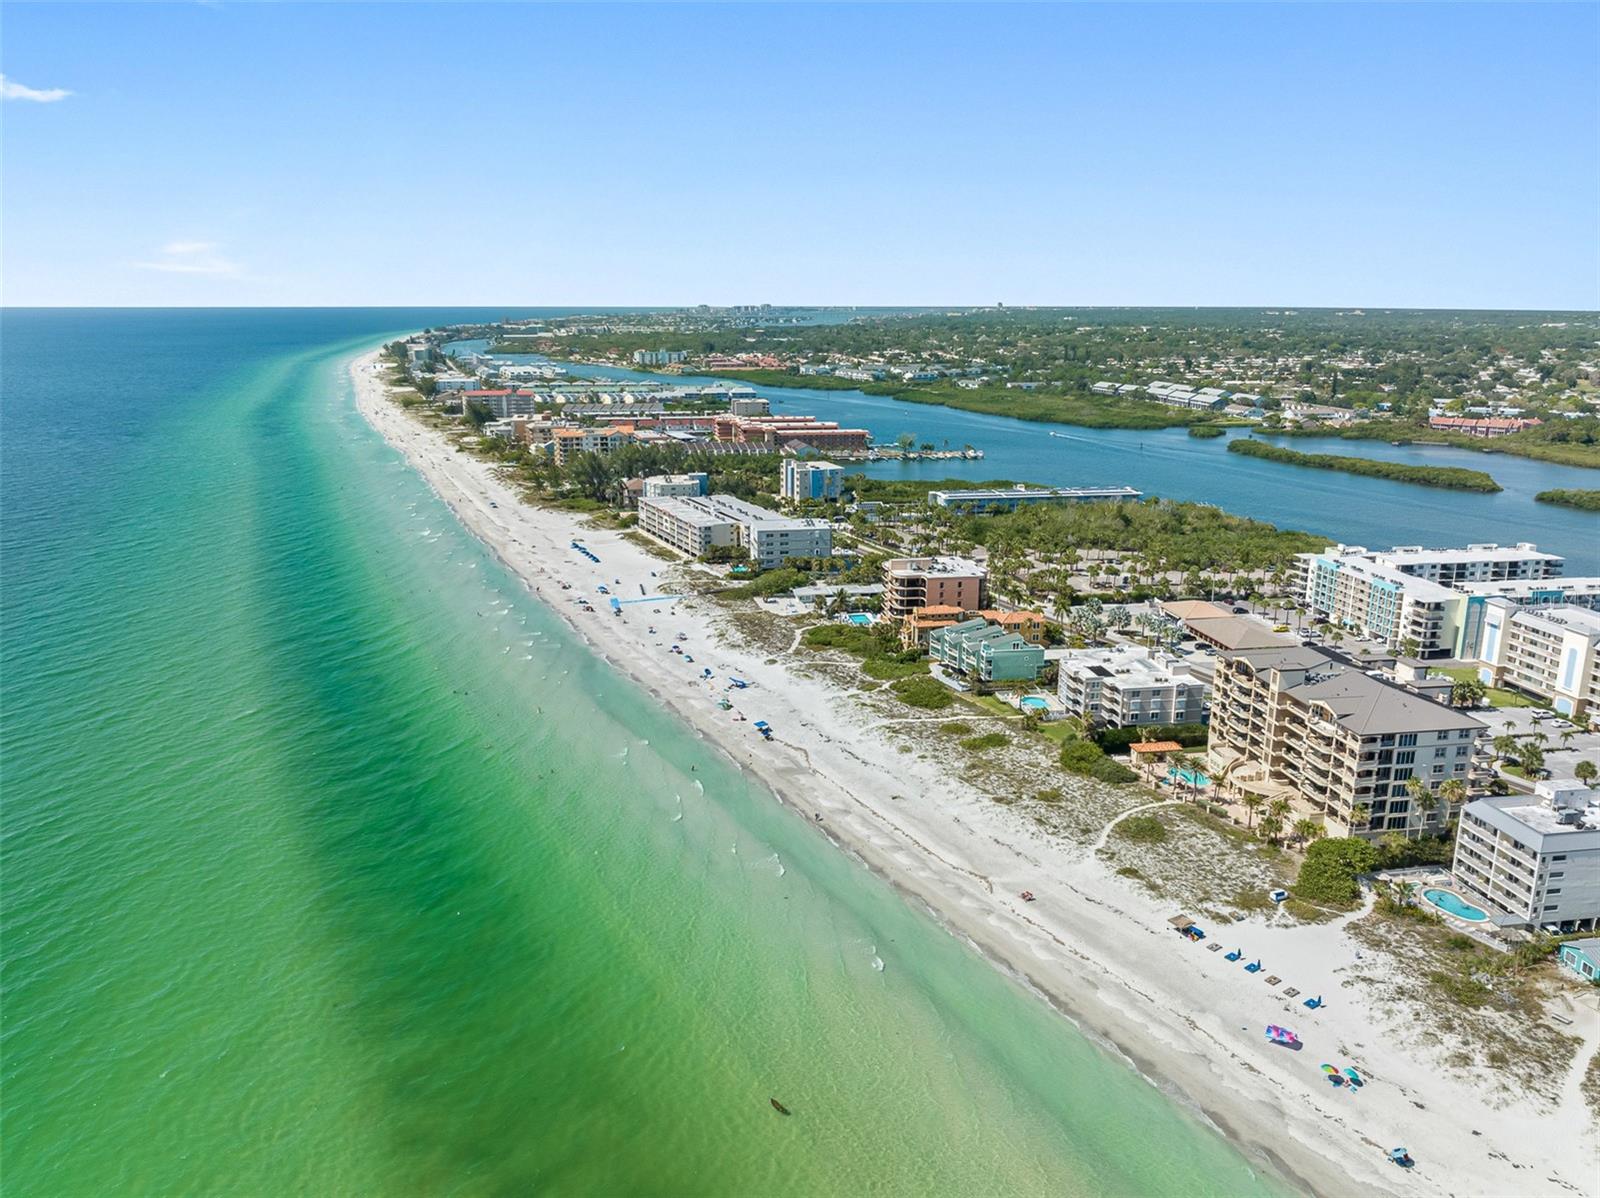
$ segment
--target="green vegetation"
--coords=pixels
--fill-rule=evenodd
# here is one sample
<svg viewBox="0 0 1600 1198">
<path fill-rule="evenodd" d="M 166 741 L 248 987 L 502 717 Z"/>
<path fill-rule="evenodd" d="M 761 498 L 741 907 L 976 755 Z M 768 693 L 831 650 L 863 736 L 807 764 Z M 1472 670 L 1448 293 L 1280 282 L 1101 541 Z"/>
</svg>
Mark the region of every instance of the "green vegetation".
<svg viewBox="0 0 1600 1198">
<path fill-rule="evenodd" d="M 1429 673 L 1452 678 L 1458 686 L 1452 688 L 1451 697 L 1453 703 L 1457 702 L 1457 689 L 1461 690 L 1463 698 L 1470 696 L 1477 696 L 1494 707 L 1543 707 L 1548 705 L 1526 695 L 1505 689 L 1485 686 L 1477 680 L 1477 670 L 1473 667 L 1434 667 Z"/>
<path fill-rule="evenodd" d="M 1191 438 L 1204 439 L 1212 439 L 1219 438 L 1225 435 L 1225 427 L 1210 423 L 1189 425 L 1188 434 Z"/>
<path fill-rule="evenodd" d="M 960 742 L 962 748 L 972 752 L 979 752 L 1006 746 L 1009 742 L 1009 738 L 1003 733 L 997 732 L 992 732 L 967 738 Z"/>
<path fill-rule="evenodd" d="M 1166 825 L 1156 815 L 1135 815 L 1122 820 L 1113 826 L 1111 834 L 1135 843 L 1158 843 L 1166 840 L 1168 835 Z"/>
<path fill-rule="evenodd" d="M 865 393 L 887 395 L 904 402 L 941 406 L 979 413 L 1037 422 L 1051 422 L 1091 428 L 1151 430 L 1191 425 L 1209 419 L 1212 414 L 1170 407 L 1149 401 L 1126 400 L 1083 393 L 1009 390 L 1000 385 L 969 389 L 941 383 L 898 385 L 890 383 L 867 383 L 860 386 Z"/>
<path fill-rule="evenodd" d="M 1456 467 L 1420 466 L 1344 455 L 1308 454 L 1248 438 L 1240 438 L 1229 443 L 1228 451 L 1282 463 L 1435 487 L 1482 492 L 1498 492 L 1503 488 L 1485 472 Z"/>
<path fill-rule="evenodd" d="M 1097 744 L 1086 740 L 1071 740 L 1063 744 L 1060 756 L 1060 764 L 1067 772 L 1113 784 L 1122 784 L 1135 781 L 1138 777 L 1132 770 L 1105 755 Z"/>
<path fill-rule="evenodd" d="M 910 706 L 930 710 L 941 710 L 952 705 L 955 700 L 953 692 L 946 686 L 930 676 L 903 678 L 890 684 L 890 689 L 903 702 Z"/>
<path fill-rule="evenodd" d="M 1554 489 L 1538 492 L 1534 498 L 1540 502 L 1587 511 L 1600 512 L 1600 489 Z"/>
<path fill-rule="evenodd" d="M 1355 902 L 1359 896 L 1358 875 L 1371 871 L 1378 863 L 1380 852 L 1372 845 L 1358 839 L 1321 839 L 1313 842 L 1307 849 L 1305 859 L 1292 889 L 1297 896 L 1310 902 L 1347 905 Z"/>
<path fill-rule="evenodd" d="M 1206 745 L 1208 738 L 1208 725 L 1198 723 L 1177 725 L 1148 725 L 1101 729 L 1094 734 L 1094 739 L 1105 752 L 1124 752 L 1132 743 L 1141 742 L 1174 741 L 1187 748 Z"/>
<path fill-rule="evenodd" d="M 939 725 L 939 732 L 952 736 L 969 736 L 973 731 L 972 725 L 962 721 L 953 720 Z"/>
</svg>

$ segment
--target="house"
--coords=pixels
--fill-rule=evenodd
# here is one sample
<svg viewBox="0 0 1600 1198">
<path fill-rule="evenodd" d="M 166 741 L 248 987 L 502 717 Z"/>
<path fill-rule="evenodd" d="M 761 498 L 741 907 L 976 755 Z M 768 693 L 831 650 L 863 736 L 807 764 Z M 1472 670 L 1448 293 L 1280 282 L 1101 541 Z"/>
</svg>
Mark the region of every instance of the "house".
<svg viewBox="0 0 1600 1198">
<path fill-rule="evenodd" d="M 1588 937 L 1578 940 L 1568 941 L 1560 945 L 1558 956 L 1559 963 L 1583 979 L 1590 982 L 1600 981 L 1600 937 Z"/>
</svg>

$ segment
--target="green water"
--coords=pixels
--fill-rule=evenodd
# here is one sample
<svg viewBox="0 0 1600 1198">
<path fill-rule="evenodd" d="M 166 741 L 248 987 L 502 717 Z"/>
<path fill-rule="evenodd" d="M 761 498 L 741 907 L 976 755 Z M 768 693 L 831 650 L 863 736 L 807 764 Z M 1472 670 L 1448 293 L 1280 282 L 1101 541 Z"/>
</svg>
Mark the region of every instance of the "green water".
<svg viewBox="0 0 1600 1198">
<path fill-rule="evenodd" d="M 1245 1195 L 1281 1192 L 1213 1133 L 903 901 L 623 683 L 507 577 L 355 413 L 342 362 L 381 334 L 452 318 L 446 313 L 6 313 L 0 475 L 3 648 L 4 1195 L 128 1194 L 858 1194 Z M 68 355 L 93 351 L 94 372 L 62 369 Z"/>
</svg>

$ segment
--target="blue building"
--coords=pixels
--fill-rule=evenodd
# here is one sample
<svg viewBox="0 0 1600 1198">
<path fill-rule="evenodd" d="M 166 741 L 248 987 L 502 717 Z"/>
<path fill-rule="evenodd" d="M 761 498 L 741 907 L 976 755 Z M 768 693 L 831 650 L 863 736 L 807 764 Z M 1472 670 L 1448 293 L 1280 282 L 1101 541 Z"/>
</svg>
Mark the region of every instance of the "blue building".
<svg viewBox="0 0 1600 1198">
<path fill-rule="evenodd" d="M 811 500 L 834 502 L 840 499 L 844 470 L 832 462 L 786 458 L 782 462 L 782 477 L 781 494 L 783 498 L 796 502 Z"/>
</svg>

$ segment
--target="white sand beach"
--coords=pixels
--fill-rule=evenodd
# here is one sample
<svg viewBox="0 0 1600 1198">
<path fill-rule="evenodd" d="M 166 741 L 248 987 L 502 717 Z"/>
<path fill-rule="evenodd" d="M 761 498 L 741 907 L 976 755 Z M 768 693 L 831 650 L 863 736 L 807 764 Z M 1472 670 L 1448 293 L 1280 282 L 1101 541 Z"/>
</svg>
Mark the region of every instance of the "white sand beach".
<svg viewBox="0 0 1600 1198">
<path fill-rule="evenodd" d="M 1346 930 L 1355 916 L 1315 925 L 1269 927 L 1260 917 L 1216 931 L 1269 967 L 1258 975 L 1174 934 L 1166 922 L 1175 912 L 1109 869 L 1089 847 L 1057 843 L 924 757 L 901 752 L 850 692 L 817 677 L 801 676 L 719 636 L 713 601 L 694 597 L 652 614 L 649 605 L 584 613 L 570 599 L 603 583 L 633 597 L 667 566 L 618 532 L 586 528 L 580 516 L 524 505 L 485 462 L 458 450 L 387 398 L 373 352 L 354 361 L 351 372 L 361 413 L 423 476 L 463 523 L 606 658 L 765 783 L 815 829 L 852 853 L 1001 967 L 1014 972 L 1086 1031 L 1127 1056 L 1152 1082 L 1200 1112 L 1252 1157 L 1268 1162 L 1298 1187 L 1317 1194 L 1598 1195 L 1597 1132 L 1579 1088 L 1582 1068 L 1600 1041 L 1600 1018 L 1593 1001 L 1570 1004 L 1568 1033 L 1584 1038 L 1573 1076 L 1561 1079 L 1554 1100 L 1493 1096 L 1465 1070 L 1447 1069 L 1412 1034 L 1420 1026 L 1450 1013 L 1396 1004 L 1356 963 L 1361 947 Z M 751 681 L 736 701 L 748 722 L 736 722 L 714 703 L 720 692 L 694 683 L 704 666 Z M 1323 1060 L 1355 1066 L 1370 1080 L 1358 1093 L 1329 1086 L 1318 1066 Z M 1305 1043 L 1300 1053 L 1273 1046 L 1262 1033 L 1268 1022 L 1293 1027 Z M 1391 1146 L 1408 1146 L 1418 1165 L 1404 1172 L 1386 1160 Z M 1315 1012 L 1280 991 L 1290 984 L 1327 1001 Z M 764 743 L 751 724 L 770 720 L 777 739 Z M 692 666 L 667 649 L 681 633 Z M 599 565 L 570 548 L 576 536 L 601 560 Z"/>
</svg>

